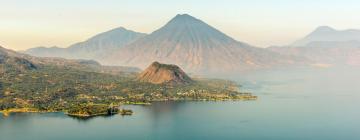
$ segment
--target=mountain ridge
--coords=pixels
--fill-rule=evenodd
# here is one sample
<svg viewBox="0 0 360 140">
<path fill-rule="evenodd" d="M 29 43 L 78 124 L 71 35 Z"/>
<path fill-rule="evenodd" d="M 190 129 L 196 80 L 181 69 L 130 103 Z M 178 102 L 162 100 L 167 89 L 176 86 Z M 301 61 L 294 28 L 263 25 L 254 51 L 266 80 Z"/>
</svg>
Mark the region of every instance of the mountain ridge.
<svg viewBox="0 0 360 140">
<path fill-rule="evenodd" d="M 40 57 L 59 57 L 71 59 L 93 59 L 97 60 L 99 58 L 103 57 L 110 51 L 124 46 L 129 43 L 130 43 L 146 35 L 146 34 L 133 31 L 127 29 L 123 27 L 118 27 L 105 32 L 100 33 L 84 41 L 73 44 L 66 48 L 54 47 L 46 48 L 48 47 L 39 47 L 28 49 L 24 53 Z"/>
<path fill-rule="evenodd" d="M 310 33 L 301 39 L 288 46 L 276 47 L 271 47 L 267 48 L 268 50 L 285 55 L 289 55 L 294 56 L 306 58 L 314 62 L 312 64 L 320 64 L 323 66 L 342 66 L 346 65 L 351 66 L 360 66 L 360 30 L 353 29 L 341 30 L 337 30 L 328 26 L 320 26 Z"/>
</svg>

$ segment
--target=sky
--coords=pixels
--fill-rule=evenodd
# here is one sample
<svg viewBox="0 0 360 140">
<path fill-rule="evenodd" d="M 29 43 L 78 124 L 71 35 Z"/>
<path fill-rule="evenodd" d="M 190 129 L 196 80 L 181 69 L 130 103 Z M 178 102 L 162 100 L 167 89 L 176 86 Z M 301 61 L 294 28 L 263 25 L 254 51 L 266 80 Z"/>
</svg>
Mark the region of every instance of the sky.
<svg viewBox="0 0 360 140">
<path fill-rule="evenodd" d="M 23 50 L 34 47 L 41 46 L 52 46 L 67 47 L 74 43 L 83 41 L 96 34 L 118 27 L 123 27 L 137 32 L 150 33 L 163 25 L 177 14 L 182 14 L 186 13 L 200 19 L 237 40 L 251 44 L 258 47 L 266 47 L 274 45 L 286 45 L 306 35 L 319 26 L 327 25 L 337 29 L 360 29 L 360 0 L 175 0 L 60 0 L 0 0 L 0 46 L 15 50 Z"/>
</svg>

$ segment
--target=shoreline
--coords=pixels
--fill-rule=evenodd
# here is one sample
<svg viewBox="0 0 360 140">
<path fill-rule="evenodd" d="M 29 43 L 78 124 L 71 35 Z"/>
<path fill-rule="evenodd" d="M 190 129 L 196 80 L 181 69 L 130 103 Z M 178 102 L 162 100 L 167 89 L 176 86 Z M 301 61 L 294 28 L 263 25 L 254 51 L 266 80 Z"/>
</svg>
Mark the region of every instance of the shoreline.
<svg viewBox="0 0 360 140">
<path fill-rule="evenodd" d="M 106 113 L 92 114 L 94 115 L 82 114 L 72 114 L 64 112 L 64 114 L 72 117 L 87 118 L 99 116 L 108 116 L 110 115 Z M 113 115 L 115 115 L 114 113 Z"/>
<path fill-rule="evenodd" d="M 34 108 L 10 108 L 12 109 L 0 110 L 0 112 L 4 117 L 8 117 L 11 113 L 46 113 L 61 112 L 61 111 L 45 110 L 41 110 Z"/>
<path fill-rule="evenodd" d="M 213 102 L 236 101 L 252 101 L 257 100 L 258 97 L 256 96 L 250 96 L 248 97 L 243 98 L 227 99 L 163 99 L 153 100 L 149 102 L 124 102 L 123 105 L 132 105 L 151 106 L 152 104 L 152 102 L 181 102 L 185 101 L 208 102 Z M 100 116 L 106 116 L 110 114 L 104 113 L 100 113 L 92 115 L 84 114 L 72 114 L 68 113 L 65 111 L 44 110 L 41 110 L 34 108 L 10 108 L 12 109 L 0 110 L 0 114 L 2 114 L 2 116 L 7 117 L 12 113 L 48 113 L 61 112 L 68 116 L 84 118 Z M 119 113 L 121 112 L 117 113 L 115 114 L 121 114 Z"/>
</svg>

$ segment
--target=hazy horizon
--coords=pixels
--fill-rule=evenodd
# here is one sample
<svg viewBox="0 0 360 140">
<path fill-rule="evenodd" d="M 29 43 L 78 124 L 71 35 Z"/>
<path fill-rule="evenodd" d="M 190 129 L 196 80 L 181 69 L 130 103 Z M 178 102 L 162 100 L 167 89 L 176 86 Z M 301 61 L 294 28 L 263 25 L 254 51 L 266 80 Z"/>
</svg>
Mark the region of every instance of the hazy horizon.
<svg viewBox="0 0 360 140">
<path fill-rule="evenodd" d="M 0 140 L 96 140 L 100 139 L 113 140 L 220 140 L 360 140 L 359 128 L 360 124 L 360 88 L 359 84 L 360 74 L 360 1 L 354 0 L 149 0 L 0 0 Z"/>
<path fill-rule="evenodd" d="M 320 0 L 315 2 L 308 0 L 301 1 L 289 0 L 273 0 L 237 1 L 233 0 L 221 1 L 208 1 L 200 0 L 195 2 L 188 0 L 178 2 L 161 0 L 153 1 L 138 0 L 106 1 L 72 1 L 68 0 L 56 1 L 35 0 L 31 1 L 22 1 L 14 0 L 10 1 L 4 0 L 0 9 L 0 45 L 13 50 L 23 50 L 34 47 L 41 46 L 52 46 L 67 47 L 72 44 L 83 41 L 96 34 L 107 31 L 114 28 L 123 27 L 137 32 L 150 33 L 164 25 L 177 14 L 181 14 L 186 13 L 202 20 L 237 40 L 245 42 L 258 47 L 267 47 L 273 45 L 287 45 L 304 36 L 319 26 L 330 26 L 336 29 L 355 29 L 360 28 L 360 19 L 356 17 L 360 10 L 357 6 L 360 2 L 353 0 L 342 1 L 338 0 L 330 1 Z"/>
</svg>

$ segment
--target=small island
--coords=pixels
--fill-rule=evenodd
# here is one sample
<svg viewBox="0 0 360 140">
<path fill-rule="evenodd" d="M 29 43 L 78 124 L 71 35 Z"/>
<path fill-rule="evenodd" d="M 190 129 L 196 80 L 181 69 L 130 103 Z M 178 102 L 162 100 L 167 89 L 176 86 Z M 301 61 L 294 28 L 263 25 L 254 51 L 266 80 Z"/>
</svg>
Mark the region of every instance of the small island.
<svg viewBox="0 0 360 140">
<path fill-rule="evenodd" d="M 117 106 L 114 106 L 110 105 L 110 106 L 103 104 L 79 104 L 66 110 L 65 114 L 70 115 L 68 116 L 83 117 L 89 117 L 98 116 L 109 115 L 118 114 L 119 112 L 119 110 Z"/>
<path fill-rule="evenodd" d="M 70 116 L 82 118 L 86 118 L 98 116 L 109 116 L 117 114 L 124 115 L 132 115 L 132 110 L 124 109 L 119 109 L 119 106 L 117 105 L 109 104 L 111 105 L 101 104 L 81 104 L 70 108 L 64 113 Z"/>
</svg>

